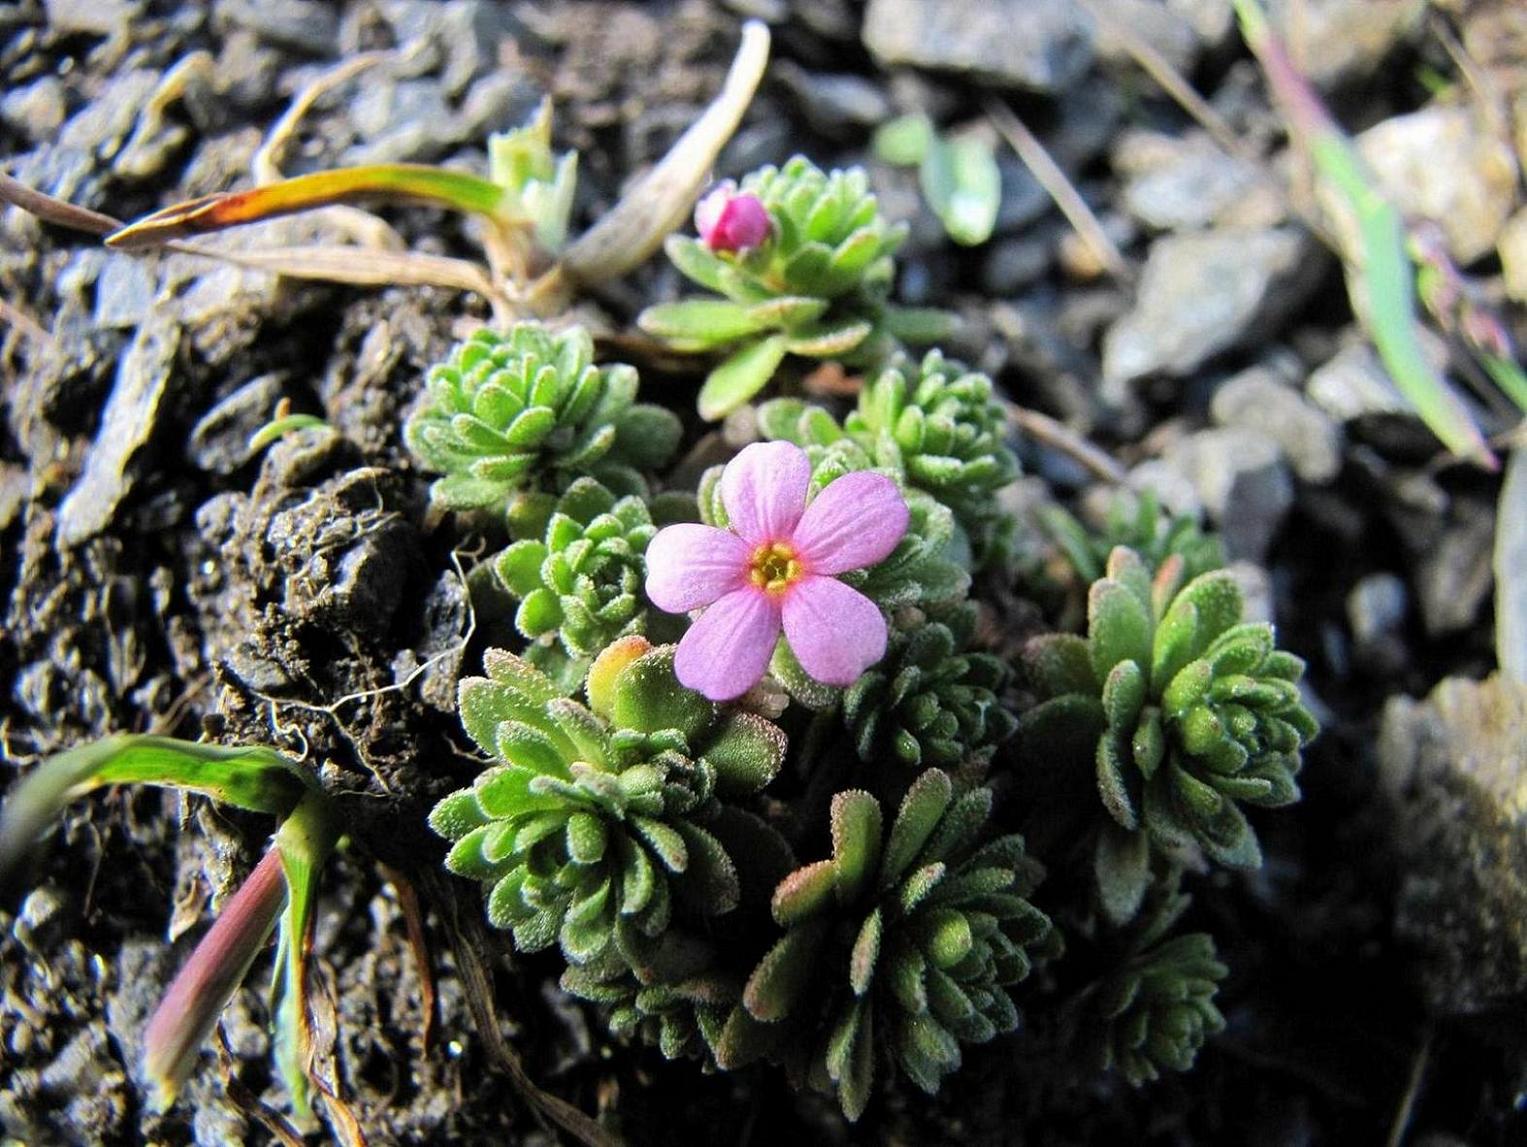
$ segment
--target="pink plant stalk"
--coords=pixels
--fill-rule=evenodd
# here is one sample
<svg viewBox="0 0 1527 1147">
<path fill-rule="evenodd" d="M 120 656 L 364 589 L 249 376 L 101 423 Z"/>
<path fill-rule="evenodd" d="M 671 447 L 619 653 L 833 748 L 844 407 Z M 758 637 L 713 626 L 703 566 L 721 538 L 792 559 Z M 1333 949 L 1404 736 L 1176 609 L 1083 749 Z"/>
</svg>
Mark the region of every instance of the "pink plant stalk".
<svg viewBox="0 0 1527 1147">
<path fill-rule="evenodd" d="M 727 180 L 717 185 L 703 196 L 696 206 L 695 215 L 696 228 L 702 241 L 710 250 L 736 252 L 759 246 L 769 237 L 773 222 L 759 197 L 749 193 L 739 193 L 735 181 Z"/>
<path fill-rule="evenodd" d="M 816 681 L 846 687 L 885 655 L 888 627 L 877 604 L 837 579 L 837 575 L 884 561 L 907 531 L 908 509 L 894 482 L 880 473 L 853 472 L 834 480 L 807 505 L 811 468 L 805 452 L 793 444 L 778 442 L 751 444 L 727 465 L 720 481 L 720 496 L 730 521 L 729 530 L 691 523 L 666 527 L 654 537 L 647 551 L 647 595 L 658 608 L 677 613 L 707 607 L 679 642 L 674 668 L 681 683 L 718 702 L 746 693 L 765 673 L 781 630 L 803 669 Z"/>
<path fill-rule="evenodd" d="M 155 1103 L 161 1110 L 168 1107 L 197 1061 L 200 1048 L 270 934 L 287 899 L 287 885 L 279 847 L 273 845 L 226 905 L 176 976 L 149 1023 L 144 1036 L 144 1069 L 155 1090 Z"/>
</svg>

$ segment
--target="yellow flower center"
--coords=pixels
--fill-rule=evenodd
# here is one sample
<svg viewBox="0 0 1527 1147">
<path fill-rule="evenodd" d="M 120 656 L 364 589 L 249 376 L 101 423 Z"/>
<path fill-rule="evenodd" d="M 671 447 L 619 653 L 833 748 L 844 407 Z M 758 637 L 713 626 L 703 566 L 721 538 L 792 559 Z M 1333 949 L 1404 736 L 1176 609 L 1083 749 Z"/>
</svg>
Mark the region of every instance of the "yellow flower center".
<svg viewBox="0 0 1527 1147">
<path fill-rule="evenodd" d="M 756 586 L 773 595 L 780 595 L 803 574 L 802 565 L 791 546 L 782 541 L 758 546 L 753 552 L 750 563 L 750 581 Z"/>
</svg>

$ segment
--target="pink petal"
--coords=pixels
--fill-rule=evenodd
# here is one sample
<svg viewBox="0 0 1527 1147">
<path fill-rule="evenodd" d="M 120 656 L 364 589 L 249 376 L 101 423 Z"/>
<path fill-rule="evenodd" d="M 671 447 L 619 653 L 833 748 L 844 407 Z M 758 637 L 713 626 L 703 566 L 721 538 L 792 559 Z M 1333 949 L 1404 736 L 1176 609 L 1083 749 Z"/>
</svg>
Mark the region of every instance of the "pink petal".
<svg viewBox="0 0 1527 1147">
<path fill-rule="evenodd" d="M 716 184 L 702 196 L 696 205 L 694 216 L 696 229 L 702 239 L 708 242 L 711 234 L 715 229 L 728 203 L 737 192 L 737 184 L 732 180 L 725 180 Z"/>
<path fill-rule="evenodd" d="M 738 193 L 735 181 L 727 180 L 717 185 L 702 197 L 695 208 L 695 222 L 700 238 L 712 251 L 725 252 L 742 251 L 759 245 L 767 239 L 772 230 L 772 221 L 762 201 L 752 193 Z"/>
<path fill-rule="evenodd" d="M 646 551 L 647 576 L 646 591 L 649 598 L 660 609 L 676 614 L 711 604 L 726 594 L 747 584 L 751 547 L 736 535 L 728 531 L 699 524 L 685 523 L 665 527 L 653 537 Z"/>
<path fill-rule="evenodd" d="M 801 518 L 810 479 L 810 462 L 802 449 L 788 442 L 753 443 L 745 448 L 726 466 L 720 481 L 720 494 L 732 528 L 745 540 L 755 545 L 788 540 Z"/>
<path fill-rule="evenodd" d="M 784 595 L 783 624 L 787 641 L 803 669 L 813 678 L 828 685 L 847 686 L 857 680 L 866 669 L 884 657 L 887 643 L 887 625 L 879 607 L 858 591 L 830 577 L 807 575 Z"/>
<path fill-rule="evenodd" d="M 699 616 L 680 641 L 675 657 L 675 672 L 681 683 L 715 701 L 730 700 L 748 691 L 765 673 L 780 630 L 780 613 L 777 600 L 751 586 L 728 593 Z"/>
<path fill-rule="evenodd" d="M 859 470 L 842 476 L 827 485 L 806 509 L 791 538 L 811 573 L 833 575 L 875 564 L 887 558 L 906 532 L 909 515 L 908 506 L 892 480 L 881 474 Z"/>
</svg>

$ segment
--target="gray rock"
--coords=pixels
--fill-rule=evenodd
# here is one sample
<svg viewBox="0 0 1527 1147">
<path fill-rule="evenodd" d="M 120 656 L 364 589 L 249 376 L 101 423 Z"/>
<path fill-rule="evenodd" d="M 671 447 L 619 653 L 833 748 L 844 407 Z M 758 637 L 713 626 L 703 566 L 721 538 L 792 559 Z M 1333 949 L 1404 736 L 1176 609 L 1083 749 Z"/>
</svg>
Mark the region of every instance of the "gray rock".
<svg viewBox="0 0 1527 1147">
<path fill-rule="evenodd" d="M 473 80 L 497 69 L 499 48 L 505 40 L 517 40 L 526 30 L 507 5 L 486 0 L 380 0 L 375 7 L 390 26 L 399 44 L 414 52 L 429 46 L 445 59 L 439 75 L 447 93 L 455 97 L 463 92 Z"/>
<path fill-rule="evenodd" d="M 1164 511 L 1173 516 L 1188 516 L 1202 521 L 1204 514 L 1204 506 L 1194 483 L 1183 471 L 1163 459 L 1155 458 L 1140 463 L 1129 471 L 1128 486 L 1135 491 L 1153 491 Z"/>
<path fill-rule="evenodd" d="M 1294 485 L 1275 439 L 1241 426 L 1200 431 L 1171 445 L 1161 460 L 1189 480 L 1201 504 L 1219 527 L 1227 559 L 1261 562 L 1294 499 Z"/>
<path fill-rule="evenodd" d="M 1281 381 L 1273 371 L 1263 365 L 1244 370 L 1222 384 L 1212 399 L 1211 411 L 1215 420 L 1223 425 L 1244 427 L 1262 432 L 1276 442 L 1298 476 L 1312 484 L 1323 484 L 1333 479 L 1341 468 L 1342 435 L 1340 429 L 1330 417 L 1302 397 L 1297 390 Z"/>
<path fill-rule="evenodd" d="M 1233 7 L 1222 0 L 1166 0 L 1167 8 L 1177 13 L 1188 23 L 1207 46 L 1216 47 L 1224 43 L 1229 36 L 1234 22 Z"/>
<path fill-rule="evenodd" d="M 214 19 L 223 27 L 247 28 L 269 43 L 317 56 L 334 55 L 338 47 L 339 7 L 314 0 L 215 0 Z"/>
<path fill-rule="evenodd" d="M 1445 679 L 1424 702 L 1395 697 L 1385 708 L 1379 742 L 1379 782 L 1393 812 L 1393 857 L 1402 864 L 1396 915 L 1396 932 L 1419 949 L 1423 982 L 1430 1005 L 1444 1016 L 1466 1016 L 1527 1003 L 1527 805 L 1523 799 L 1522 749 L 1527 743 L 1527 687 L 1497 676 L 1481 682 L 1457 678 Z"/>
<path fill-rule="evenodd" d="M 1104 342 L 1103 373 L 1105 383 L 1117 386 L 1150 374 L 1188 375 L 1214 355 L 1271 332 L 1286 314 L 1305 298 L 1318 277 L 1323 261 L 1306 232 L 1295 228 L 1225 230 L 1164 236 L 1153 243 L 1139 284 L 1135 308 L 1109 330 Z"/>
<path fill-rule="evenodd" d="M 55 886 L 46 884 L 31 891 L 22 902 L 11 930 L 19 944 L 30 953 L 41 956 L 61 938 L 69 916 L 69 901 Z"/>
<path fill-rule="evenodd" d="M 1424 0 L 1268 0 L 1268 16 L 1275 29 L 1291 47 L 1299 69 L 1319 86 L 1329 86 L 1351 76 L 1367 75 L 1383 61 L 1397 42 L 1416 27 L 1426 8 Z"/>
<path fill-rule="evenodd" d="M 127 467 L 138 450 L 148 441 L 156 424 L 159 405 L 173 369 L 181 337 L 180 326 L 158 311 L 140 329 L 121 360 L 113 389 L 103 414 L 99 431 L 87 454 L 82 473 L 58 509 L 57 532 L 60 545 L 75 546 L 107 527 L 131 484 Z"/>
<path fill-rule="evenodd" d="M 1261 623 L 1272 624 L 1276 622 L 1272 581 L 1268 571 L 1259 563 L 1247 560 L 1238 560 L 1227 563 L 1226 569 L 1234 577 L 1243 599 L 1243 621 L 1250 623 Z"/>
<path fill-rule="evenodd" d="M 1113 152 L 1113 168 L 1127 179 L 1123 193 L 1124 206 L 1134 217 L 1152 229 L 1170 231 L 1201 230 L 1233 213 L 1239 225 L 1270 226 L 1282 221 L 1283 211 L 1277 190 L 1266 181 L 1258 168 L 1224 152 L 1204 131 L 1175 135 L 1137 129 L 1124 135 Z"/>
<path fill-rule="evenodd" d="M 1096 34 L 1096 50 L 1099 58 L 1112 63 L 1133 63 L 1133 55 L 1124 39 L 1114 29 L 1123 29 L 1154 50 L 1180 72 L 1191 71 L 1200 49 L 1200 39 L 1188 17 L 1157 0 L 1092 0 L 1100 16 Z"/>
<path fill-rule="evenodd" d="M 1385 193 L 1406 217 L 1434 219 L 1442 228 L 1453 257 L 1465 265 L 1491 252 L 1515 205 L 1517 166 L 1509 144 L 1497 136 L 1466 107 L 1432 106 L 1410 114 L 1390 118 L 1358 135 L 1355 146 Z"/>
<path fill-rule="evenodd" d="M 982 263 L 981 279 L 984 293 L 998 298 L 1012 295 L 1022 288 L 1041 279 L 1048 270 L 1053 258 L 1056 236 L 1051 233 L 998 240 L 990 246 Z"/>
<path fill-rule="evenodd" d="M 463 139 L 461 120 L 447 104 L 442 85 L 432 77 L 394 82 L 382 81 L 363 86 L 349 105 L 350 117 L 364 141 L 345 151 L 346 163 L 363 164 L 430 160 L 438 157 Z"/>
<path fill-rule="evenodd" d="M 1427 630 L 1434 637 L 1465 631 L 1472 626 L 1493 585 L 1491 554 L 1495 528 L 1493 506 L 1470 498 L 1453 498 L 1440 537 L 1423 548 L 1418 556 L 1414 578 L 1421 614 Z"/>
<path fill-rule="evenodd" d="M 54 143 L 24 156 L 12 171 L 15 178 L 38 190 L 83 205 L 94 206 L 105 187 L 100 175 L 107 170 L 133 132 L 143 107 L 160 83 L 160 72 L 148 69 L 136 69 L 119 73 L 63 125 Z"/>
<path fill-rule="evenodd" d="M 109 35 L 126 29 L 128 23 L 141 13 L 144 6 L 141 2 L 130 2 L 126 0 L 46 0 L 44 5 L 49 29 L 57 33 L 82 33 L 98 35 Z"/>
<path fill-rule="evenodd" d="M 792 94 L 806 120 L 815 131 L 834 139 L 862 138 L 865 129 L 874 127 L 892 116 L 891 101 L 882 86 L 854 73 L 827 73 L 808 70 L 789 60 L 783 60 L 771 67 L 771 76 L 781 82 Z"/>
<path fill-rule="evenodd" d="M 231 474 L 252 459 L 255 453 L 250 446 L 250 439 L 271 418 L 282 391 L 281 375 L 267 374 L 245 383 L 206 413 L 193 428 L 189 437 L 187 452 L 194 464 L 204 471 L 224 475 Z"/>
<path fill-rule="evenodd" d="M 93 319 L 97 325 L 110 329 L 126 329 L 136 327 L 146 320 L 154 302 L 156 285 L 151 263 L 140 256 L 113 252 L 105 254 L 96 282 Z"/>
<path fill-rule="evenodd" d="M 1091 22 L 1078 4 L 1057 0 L 869 0 L 861 35 L 868 49 L 886 66 L 907 65 L 967 74 L 978 81 L 1048 93 L 1066 89 L 1086 71 L 1093 54 Z"/>
<path fill-rule="evenodd" d="M 725 7 L 743 17 L 756 19 L 772 24 L 782 23 L 790 18 L 790 6 L 788 0 L 722 0 Z"/>
<path fill-rule="evenodd" d="M 994 233 L 1000 235 L 1016 232 L 1041 219 L 1051 211 L 1053 202 L 1050 196 L 1018 158 L 1004 145 L 999 145 L 997 161 L 1001 183 L 1001 197 Z"/>
<path fill-rule="evenodd" d="M 1125 116 L 1134 112 L 1120 86 L 1112 83 L 1080 84 L 1059 103 L 1057 119 L 1047 131 L 1036 132 L 1058 166 L 1075 177 L 1111 146 Z"/>
<path fill-rule="evenodd" d="M 1497 531 L 1494 557 L 1497 660 L 1503 675 L 1520 684 L 1527 684 L 1527 450 L 1519 446 L 1510 457 L 1496 515 Z"/>
<path fill-rule="evenodd" d="M 1359 662 L 1371 671 L 1386 674 L 1397 672 L 1404 666 L 1407 656 L 1402 631 L 1409 605 L 1408 593 L 1404 581 L 1395 574 L 1385 572 L 1368 575 L 1359 580 L 1347 596 L 1346 607 L 1348 621 L 1352 634 L 1355 654 Z"/>
<path fill-rule="evenodd" d="M 52 138 L 61 126 L 67 114 L 67 102 L 63 83 L 55 76 L 47 75 L 28 84 L 14 88 L 0 97 L 0 119 L 9 127 L 35 142 Z"/>
<path fill-rule="evenodd" d="M 1306 383 L 1306 394 L 1310 401 L 1339 422 L 1346 423 L 1368 415 L 1409 415 L 1413 410 L 1390 378 L 1372 347 L 1367 342 L 1353 342 L 1311 373 Z"/>
</svg>

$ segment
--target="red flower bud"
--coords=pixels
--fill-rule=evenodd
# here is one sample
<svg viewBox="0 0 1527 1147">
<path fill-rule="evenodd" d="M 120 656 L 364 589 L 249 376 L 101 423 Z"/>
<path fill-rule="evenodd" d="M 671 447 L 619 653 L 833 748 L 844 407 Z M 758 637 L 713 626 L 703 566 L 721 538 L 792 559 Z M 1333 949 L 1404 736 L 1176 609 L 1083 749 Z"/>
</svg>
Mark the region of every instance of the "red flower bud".
<svg viewBox="0 0 1527 1147">
<path fill-rule="evenodd" d="M 700 199 L 695 211 L 695 224 L 702 242 L 713 251 L 740 251 L 760 246 L 772 232 L 772 220 L 760 199 L 751 193 L 738 193 L 735 182 L 728 180 L 717 185 Z"/>
</svg>

